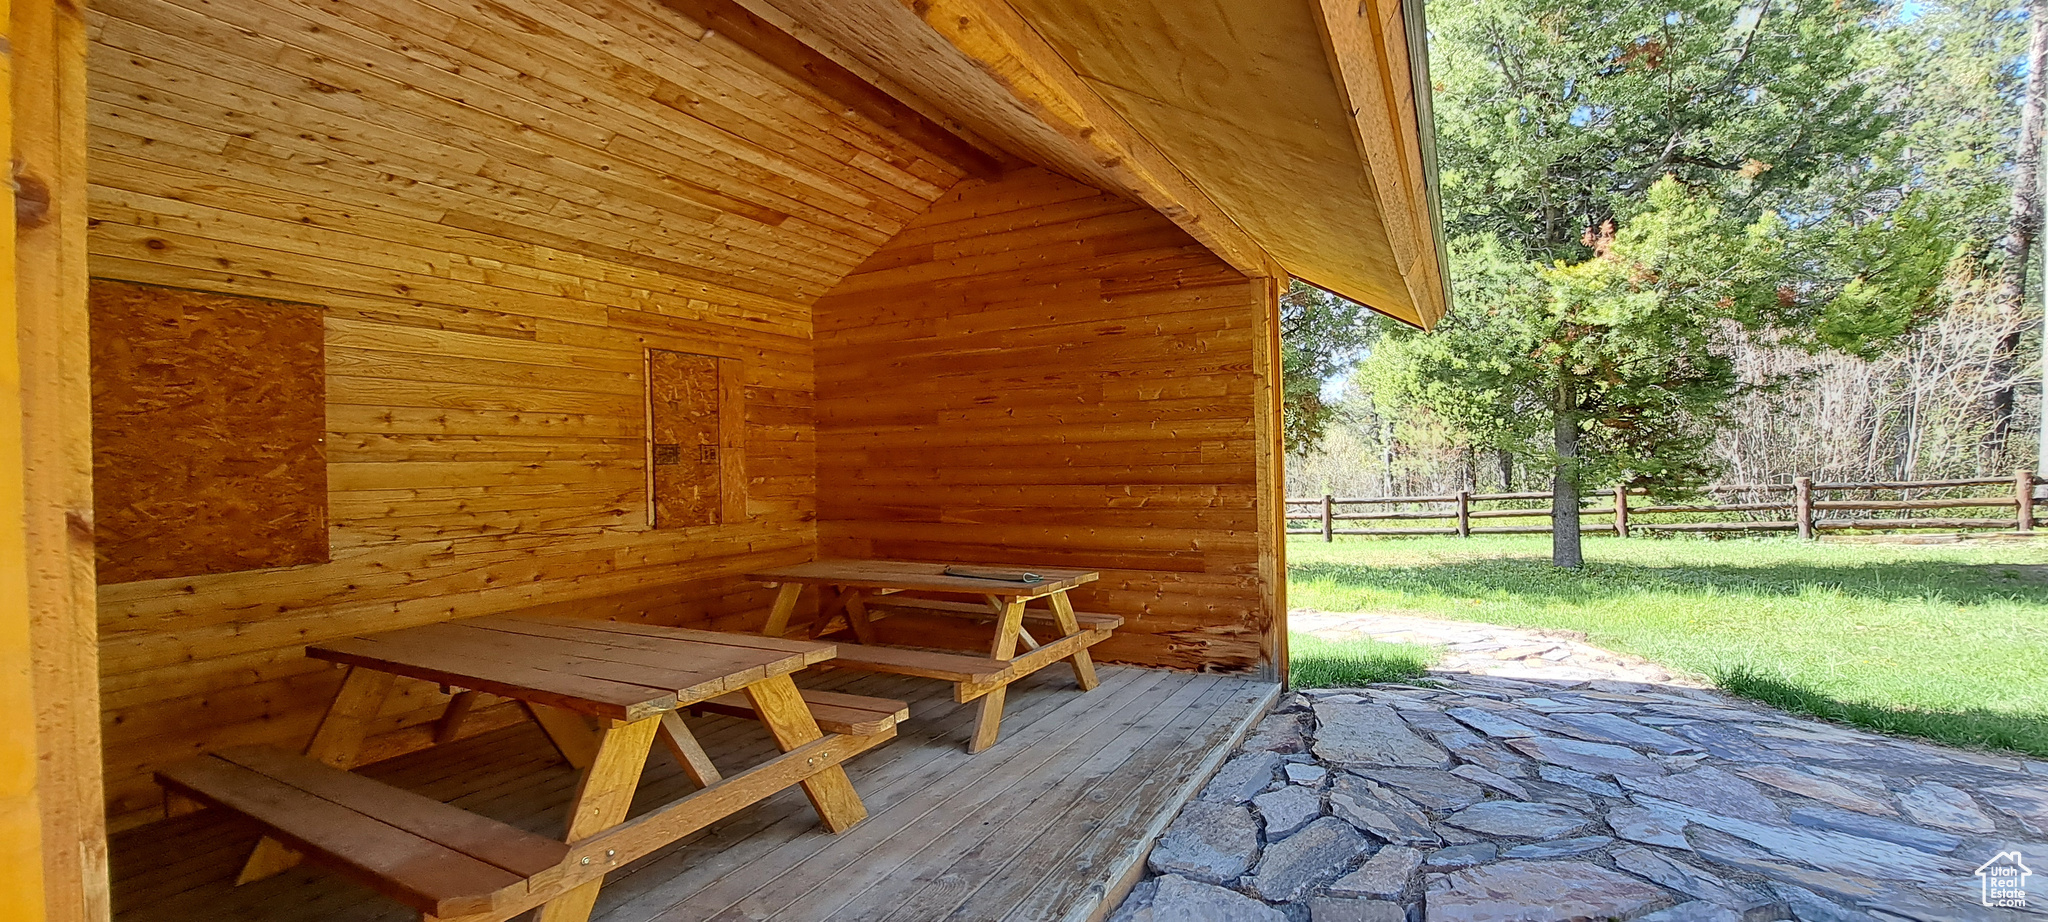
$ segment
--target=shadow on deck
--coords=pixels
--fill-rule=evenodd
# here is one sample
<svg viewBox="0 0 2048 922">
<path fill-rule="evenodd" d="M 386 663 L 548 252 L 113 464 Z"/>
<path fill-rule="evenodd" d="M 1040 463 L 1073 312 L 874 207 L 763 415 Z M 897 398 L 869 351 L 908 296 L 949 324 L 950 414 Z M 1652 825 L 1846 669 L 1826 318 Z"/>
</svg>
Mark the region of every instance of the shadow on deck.
<svg viewBox="0 0 2048 922">
<path fill-rule="evenodd" d="M 1102 916 L 1104 899 L 1134 881 L 1150 842 L 1279 693 L 1276 685 L 1247 678 L 1103 666 L 1101 688 L 1080 695 L 1064 670 L 1048 669 L 1011 686 L 1000 742 L 977 756 L 964 752 L 975 708 L 952 703 L 948 684 L 905 677 L 832 672 L 799 684 L 910 701 L 912 714 L 897 738 L 846 764 L 871 816 L 841 837 L 823 832 L 800 791 L 792 789 L 608 876 L 594 919 L 603 922 L 693 922 L 715 918 L 804 922 L 967 920 L 1089 920 Z M 324 871 L 299 869 L 237 889 L 231 880 L 255 837 L 209 810 L 121 833 L 112 842 L 116 922 L 403 922 L 417 917 L 399 905 Z M 533 831 L 559 837 L 577 777 L 529 723 L 366 767 L 362 773 Z M 736 770 L 769 757 L 773 744 L 753 721 L 706 715 L 690 722 L 721 769 Z M 657 746 L 641 783 L 635 813 L 692 789 L 674 762 Z"/>
</svg>

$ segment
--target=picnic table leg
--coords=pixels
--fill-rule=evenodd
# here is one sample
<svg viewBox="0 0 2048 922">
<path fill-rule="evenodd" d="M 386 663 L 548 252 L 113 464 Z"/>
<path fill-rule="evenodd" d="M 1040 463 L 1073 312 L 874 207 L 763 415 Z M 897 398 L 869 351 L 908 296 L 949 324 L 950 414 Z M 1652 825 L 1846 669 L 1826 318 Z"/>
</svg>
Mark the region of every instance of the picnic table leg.
<svg viewBox="0 0 2048 922">
<path fill-rule="evenodd" d="M 1065 592 L 1057 592 L 1050 597 L 1056 620 L 1063 636 L 1071 636 L 1079 632 L 1080 628 L 1071 602 Z M 1078 650 L 1069 659 L 1079 686 L 1084 692 L 1096 688 L 1099 684 L 1089 651 L 1085 647 Z"/>
<path fill-rule="evenodd" d="M 672 711 L 662 714 L 659 737 L 680 765 L 686 775 L 701 789 L 719 781 L 722 777 L 688 727 L 680 713 Z"/>
<path fill-rule="evenodd" d="M 1007 661 L 1013 657 L 1022 629 L 1022 619 L 1025 608 L 1024 600 L 1003 600 L 997 597 L 989 597 L 989 605 L 998 612 L 996 635 L 991 646 L 990 655 L 992 659 Z"/>
<path fill-rule="evenodd" d="M 1022 619 L 1026 603 L 1020 599 L 1005 600 L 991 595 L 988 599 L 991 608 L 999 611 L 996 634 L 990 649 L 991 658 L 1005 662 L 1013 657 L 1022 631 Z M 992 690 L 980 699 L 973 736 L 969 745 L 969 753 L 978 753 L 992 746 L 997 740 L 1007 687 L 1003 686 Z"/>
<path fill-rule="evenodd" d="M 1001 716 L 1006 696 L 1006 686 L 999 686 L 984 694 L 977 702 L 978 709 L 973 734 L 968 747 L 970 753 L 982 752 L 994 744 L 1000 731 Z"/>
<path fill-rule="evenodd" d="M 351 666 L 305 751 L 305 756 L 344 770 L 352 767 L 359 756 L 369 723 L 377 716 L 393 682 L 393 674 Z M 296 866 L 302 859 L 301 854 L 266 836 L 253 849 L 236 881 L 238 885 L 262 879 Z"/>
<path fill-rule="evenodd" d="M 860 644 L 875 644 L 873 631 L 861 592 L 857 589 L 848 589 L 845 593 L 842 604 L 849 624 Z"/>
<path fill-rule="evenodd" d="M 435 724 L 434 743 L 438 745 L 453 741 L 459 733 L 463 722 L 473 708 L 479 693 L 473 690 L 460 690 L 452 696 L 442 716 Z"/>
<path fill-rule="evenodd" d="M 836 587 L 820 589 L 820 606 L 816 617 L 812 623 L 809 632 L 809 637 L 815 639 L 824 635 L 832 619 L 844 611 L 848 595 L 853 591 Z"/>
<path fill-rule="evenodd" d="M 777 675 L 749 685 L 744 689 L 758 717 L 771 733 L 782 751 L 787 752 L 824 736 L 789 675 Z M 844 832 L 865 818 L 867 813 L 843 768 L 835 763 L 803 780 L 801 785 L 826 828 L 835 833 Z"/>
<path fill-rule="evenodd" d="M 573 802 L 566 840 L 573 844 L 617 825 L 625 820 L 643 768 L 661 718 L 654 715 L 629 722 L 611 721 L 600 734 L 596 755 L 589 769 L 585 772 Z M 601 878 L 586 883 L 541 906 L 537 922 L 587 922 L 602 884 Z"/>
<path fill-rule="evenodd" d="M 521 706 L 540 727 L 558 751 L 571 766 L 579 770 L 588 769 L 593 763 L 599 748 L 599 740 L 582 715 L 575 712 L 540 704 L 522 701 Z"/>
<path fill-rule="evenodd" d="M 777 597 L 762 633 L 771 637 L 782 637 L 787 629 L 789 620 L 795 609 L 803 587 L 802 583 L 786 582 L 780 585 Z"/>
</svg>

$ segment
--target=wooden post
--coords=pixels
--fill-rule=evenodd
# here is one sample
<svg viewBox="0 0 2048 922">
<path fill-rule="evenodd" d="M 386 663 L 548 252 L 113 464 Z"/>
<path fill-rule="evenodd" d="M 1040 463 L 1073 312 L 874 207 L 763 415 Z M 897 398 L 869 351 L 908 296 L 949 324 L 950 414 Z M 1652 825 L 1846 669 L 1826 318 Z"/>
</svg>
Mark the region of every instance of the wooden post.
<svg viewBox="0 0 2048 922">
<path fill-rule="evenodd" d="M 1629 537 L 1629 515 L 1627 503 L 1627 491 L 1625 486 L 1618 484 L 1614 489 L 1614 526 L 1616 537 L 1625 538 Z"/>
<path fill-rule="evenodd" d="M 2034 474 L 2031 470 L 2021 469 L 2015 473 L 2015 497 L 2017 509 L 2017 531 L 2023 533 L 2031 533 L 2034 522 Z"/>
<path fill-rule="evenodd" d="M 0 915 L 29 922 L 99 922 L 109 914 L 91 474 L 91 401 L 86 296 L 86 4 L 16 0 L 3 16 L 6 42 L 0 42 L 0 83 L 7 103 L 0 115 L 0 136 L 10 148 L 11 180 L 1 198 L 12 221 L 0 239 L 0 414 L 0 555 L 0 760 L 0 890 L 7 902 Z"/>
<path fill-rule="evenodd" d="M 1471 538 L 1470 511 L 1472 491 L 1468 490 L 1460 490 L 1457 496 L 1457 533 L 1460 538 Z"/>
<path fill-rule="evenodd" d="M 1805 540 L 1812 540 L 1815 535 L 1815 528 L 1811 477 L 1802 476 L 1795 479 L 1795 514 L 1799 537 Z"/>
<path fill-rule="evenodd" d="M 1322 531 L 1326 543 L 1334 542 L 1334 497 L 1327 492 L 1323 500 L 1321 515 Z"/>
</svg>

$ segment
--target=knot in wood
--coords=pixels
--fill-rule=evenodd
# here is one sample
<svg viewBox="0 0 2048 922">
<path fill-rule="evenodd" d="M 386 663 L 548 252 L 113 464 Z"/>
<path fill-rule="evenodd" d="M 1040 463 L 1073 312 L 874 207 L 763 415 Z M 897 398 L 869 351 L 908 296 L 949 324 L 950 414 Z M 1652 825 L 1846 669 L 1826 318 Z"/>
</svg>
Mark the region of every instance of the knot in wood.
<svg viewBox="0 0 2048 922">
<path fill-rule="evenodd" d="M 31 229 L 40 227 L 48 221 L 51 208 L 51 193 L 48 184 L 41 178 L 27 171 L 26 165 L 18 159 L 13 162 L 12 179 L 14 190 L 17 227 Z"/>
</svg>

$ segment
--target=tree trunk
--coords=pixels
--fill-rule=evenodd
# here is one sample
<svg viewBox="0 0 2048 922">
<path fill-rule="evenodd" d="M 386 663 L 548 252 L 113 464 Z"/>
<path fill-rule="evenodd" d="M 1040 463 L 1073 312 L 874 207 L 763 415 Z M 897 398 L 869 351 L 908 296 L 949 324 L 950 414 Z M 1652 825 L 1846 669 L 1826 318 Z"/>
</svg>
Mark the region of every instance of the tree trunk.
<svg viewBox="0 0 2048 922">
<path fill-rule="evenodd" d="M 1497 451 L 1497 461 L 1500 480 L 1501 492 L 1513 492 L 1514 456 L 1504 448 Z"/>
<path fill-rule="evenodd" d="M 1381 458 L 1385 481 L 1383 496 L 1393 496 L 1398 495 L 1395 483 L 1395 452 L 1393 438 L 1393 425 L 1390 417 L 1383 417 L 1381 421 Z"/>
<path fill-rule="evenodd" d="M 2021 135 L 2015 157 L 2008 230 L 1999 245 L 2003 262 L 1993 298 L 2001 316 L 2015 319 L 2025 312 L 2024 286 L 2029 266 L 2029 258 L 2041 226 L 2041 198 L 2038 182 L 2044 119 L 2048 113 L 2048 33 L 2048 0 L 2028 0 L 2029 26 L 2029 75 L 2022 104 Z M 1995 461 L 2008 441 L 2014 419 L 2018 348 L 2024 325 L 2014 322 L 1996 345 L 1994 355 L 1994 388 L 1989 398 L 1992 428 L 1985 442 L 1986 462 Z"/>
<path fill-rule="evenodd" d="M 1552 501 L 1553 564 L 1558 567 L 1577 568 L 1583 565 L 1580 525 L 1581 491 L 1579 464 L 1579 433 L 1577 400 L 1573 381 L 1567 372 L 1561 376 L 1554 425 L 1554 448 L 1557 458 Z"/>
</svg>

